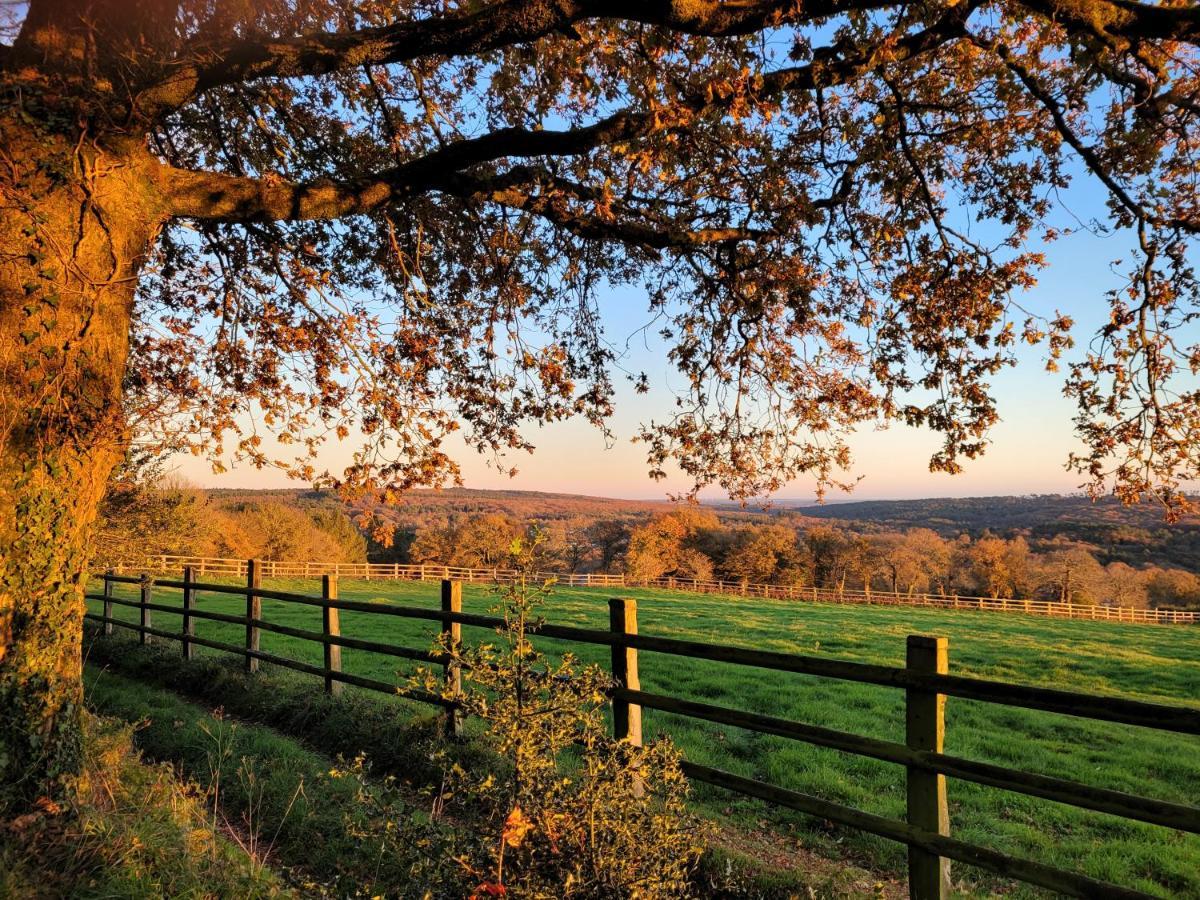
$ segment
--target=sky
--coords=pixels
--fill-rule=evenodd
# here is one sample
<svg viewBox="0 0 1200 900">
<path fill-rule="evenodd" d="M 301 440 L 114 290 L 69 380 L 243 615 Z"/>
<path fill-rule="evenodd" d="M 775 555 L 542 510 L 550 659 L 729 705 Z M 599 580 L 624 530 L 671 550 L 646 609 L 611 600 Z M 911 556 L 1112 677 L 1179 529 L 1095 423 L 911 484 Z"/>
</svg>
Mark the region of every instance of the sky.
<svg viewBox="0 0 1200 900">
<path fill-rule="evenodd" d="M 854 459 L 848 478 L 859 478 L 852 493 L 831 492 L 828 501 L 1073 493 L 1081 488 L 1081 477 L 1065 468 L 1069 453 L 1083 448 L 1073 432 L 1074 403 L 1061 394 L 1067 363 L 1080 356 L 1099 326 L 1109 318 L 1105 293 L 1126 283 L 1126 277 L 1112 268 L 1114 259 L 1127 259 L 1134 240 L 1129 233 L 1100 234 L 1077 226 L 1083 222 L 1106 222 L 1105 194 L 1099 184 L 1077 169 L 1072 186 L 1060 193 L 1051 224 L 1076 231 L 1048 245 L 1030 248 L 1044 252 L 1047 262 L 1034 288 L 1014 298 L 1024 310 L 1048 318 L 1060 311 L 1074 319 L 1075 349 L 1065 354 L 1059 374 L 1045 371 L 1047 348 L 1019 346 L 1017 365 L 1003 370 L 991 380 L 1001 421 L 989 432 L 991 444 L 983 458 L 965 461 L 965 471 L 956 475 L 929 472 L 928 461 L 942 441 L 938 434 L 893 423 L 885 429 L 865 425 L 848 440 Z M 644 445 L 631 443 L 641 423 L 666 417 L 673 403 L 672 389 L 685 387 L 666 358 L 666 348 L 648 328 L 647 302 L 639 288 L 610 289 L 599 299 L 608 337 L 627 350 L 620 362 L 622 370 L 647 373 L 651 391 L 638 396 L 619 374 L 614 376 L 617 392 L 611 442 L 584 421 L 566 421 L 526 431 L 537 451 L 506 457 L 504 472 L 451 437 L 447 449 L 460 465 L 467 488 L 541 491 L 634 499 L 661 499 L 687 491 L 692 484 L 677 472 L 660 482 L 649 479 Z M 217 475 L 203 458 L 183 457 L 172 462 L 181 476 L 202 487 L 261 488 L 299 486 L 282 473 L 225 460 L 227 471 Z M 329 446 L 318 461 L 318 468 L 340 473 L 354 448 L 351 442 Z M 786 485 L 774 498 L 801 501 L 815 500 L 815 481 L 803 478 Z M 701 493 L 704 499 L 723 499 L 719 488 Z M 507 475 L 508 467 L 517 467 L 516 477 Z M 1188 343 L 1200 340 L 1193 332 Z M 1016 314 L 1018 328 L 1024 315 Z"/>
<path fill-rule="evenodd" d="M 1045 347 L 1021 348 L 1017 367 L 1003 370 L 993 382 L 1002 421 L 990 432 L 992 445 L 983 458 L 967 462 L 964 474 L 929 473 L 928 460 L 941 441 L 936 434 L 899 425 L 862 428 L 849 439 L 855 460 L 851 473 L 860 478 L 852 494 L 833 493 L 828 500 L 880 499 L 1068 493 L 1078 490 L 1080 477 L 1064 470 L 1068 452 L 1079 447 L 1072 430 L 1073 404 L 1061 395 L 1062 375 L 1045 372 Z M 640 336 L 631 339 L 623 367 L 648 373 L 651 393 L 637 396 L 618 379 L 617 411 L 610 424 L 616 439 L 609 445 L 602 434 L 582 421 L 559 423 L 529 431 L 537 452 L 510 457 L 518 475 L 512 479 L 461 444 L 451 446 L 462 467 L 465 486 L 473 488 L 531 490 L 627 498 L 661 499 L 690 487 L 682 476 L 656 483 L 648 478 L 643 445 L 630 442 L 640 423 L 667 412 L 677 380 L 661 347 Z M 1107 262 L 1126 254 L 1127 235 L 1099 236 L 1082 230 L 1045 248 L 1049 263 L 1035 288 L 1019 299 L 1025 309 L 1048 316 L 1058 309 L 1076 319 L 1076 343 L 1084 344 L 1106 316 L 1105 291 L 1121 283 L 1121 277 L 1110 270 Z M 242 463 L 217 476 L 206 461 L 189 457 L 177 460 L 179 474 L 204 487 L 258 488 L 296 486 L 281 473 L 261 471 Z M 638 289 L 611 291 L 601 300 L 611 336 L 622 343 L 644 323 L 646 304 Z M 814 497 L 813 481 L 800 479 L 779 492 L 775 497 L 806 501 Z M 352 450 L 350 444 L 331 447 L 320 462 L 335 471 Z M 1084 206 L 1099 206 L 1099 197 L 1092 192 L 1084 196 Z M 702 496 L 720 498 L 715 489 Z"/>
</svg>

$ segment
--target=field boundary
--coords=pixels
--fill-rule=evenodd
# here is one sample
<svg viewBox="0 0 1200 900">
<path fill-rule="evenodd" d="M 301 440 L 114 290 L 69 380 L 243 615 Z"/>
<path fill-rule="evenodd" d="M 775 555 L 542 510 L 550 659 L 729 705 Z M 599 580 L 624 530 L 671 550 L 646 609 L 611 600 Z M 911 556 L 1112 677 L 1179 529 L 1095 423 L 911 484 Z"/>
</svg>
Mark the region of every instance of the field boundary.
<svg viewBox="0 0 1200 900">
<path fill-rule="evenodd" d="M 1074 620 L 1156 624 L 1200 624 L 1200 612 L 1163 609 L 1145 609 L 1115 605 L 1084 605 L 1029 599 L 1017 599 L 918 592 L 901 593 L 869 590 L 821 588 L 814 586 L 760 584 L 670 577 L 634 580 L 622 574 L 543 572 L 537 577 L 554 578 L 559 585 L 570 587 L 650 587 L 689 592 L 792 601 L 897 606 L 1018 613 Z M 466 583 L 503 583 L 515 577 L 515 571 L 501 568 L 473 568 L 426 564 L 343 563 L 261 560 L 263 577 L 316 577 L 324 575 L 371 580 L 437 581 L 448 579 Z M 249 561 L 241 559 L 176 555 L 154 555 L 136 565 L 102 564 L 96 568 L 112 568 L 118 573 L 125 570 L 144 570 L 156 573 L 181 571 L 185 567 L 192 567 L 200 578 L 209 575 L 246 577 Z"/>
<path fill-rule="evenodd" d="M 948 640 L 943 637 L 909 635 L 906 666 L 896 667 L 639 634 L 635 599 L 612 598 L 608 630 L 543 623 L 535 636 L 610 647 L 614 688 L 610 691 L 615 738 L 641 744 L 643 708 L 796 740 L 903 766 L 908 810 L 904 820 L 883 817 L 769 783 L 686 761 L 682 765 L 689 778 L 903 843 L 909 848 L 909 895 L 916 900 L 946 900 L 950 895 L 949 860 L 956 860 L 1000 875 L 1078 897 L 1146 897 L 1144 893 L 951 837 L 945 781 L 948 777 L 1200 835 L 1200 808 L 944 754 L 945 704 L 948 696 L 1190 735 L 1200 735 L 1200 709 L 950 675 Z M 103 592 L 85 595 L 103 603 L 103 614 L 85 614 L 109 635 L 117 627 L 135 631 L 144 645 L 157 638 L 179 642 L 186 659 L 198 645 L 240 656 L 251 674 L 262 661 L 320 678 L 327 693 L 337 694 L 347 684 L 444 708 L 446 732 L 459 735 L 464 724 L 455 698 L 458 672 L 449 655 L 340 635 L 339 614 L 342 610 L 439 622 L 446 639 L 458 644 L 463 626 L 493 629 L 504 626 L 500 617 L 463 612 L 461 583 L 442 580 L 440 609 L 338 600 L 337 575 L 323 575 L 320 596 L 262 588 L 263 564 L 250 560 L 244 586 L 203 582 L 189 565 L 179 579 L 103 574 Z M 902 743 L 640 690 L 638 652 L 648 652 L 876 685 L 905 691 L 906 738 Z M 341 647 L 427 662 L 444 668 L 445 690 L 437 694 L 341 672 Z M 258 640 L 263 629 L 323 645 L 324 665 L 318 666 L 263 651 Z M 314 631 L 286 626 L 262 618 L 263 597 L 314 608 Z M 231 623 L 246 628 L 242 646 L 195 635 L 196 619 Z M 246 598 L 245 616 L 199 608 L 201 593 Z M 155 611 L 183 617 L 179 633 L 153 626 Z M 179 591 L 179 606 L 155 600 L 155 590 Z M 112 616 L 114 604 L 138 611 L 134 622 Z M 117 585 L 135 586 L 137 600 L 114 596 Z"/>
</svg>

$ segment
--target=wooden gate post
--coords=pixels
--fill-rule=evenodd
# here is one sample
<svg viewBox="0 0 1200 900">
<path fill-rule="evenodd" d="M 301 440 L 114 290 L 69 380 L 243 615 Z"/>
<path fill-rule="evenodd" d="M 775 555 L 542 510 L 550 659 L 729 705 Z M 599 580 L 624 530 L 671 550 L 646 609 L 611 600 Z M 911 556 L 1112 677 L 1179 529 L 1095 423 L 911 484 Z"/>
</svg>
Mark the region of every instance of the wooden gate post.
<svg viewBox="0 0 1200 900">
<path fill-rule="evenodd" d="M 907 767 L 907 819 L 909 824 L 928 832 L 949 836 L 949 821 L 945 775 L 914 767 Z M 945 695 L 925 689 L 909 688 L 906 692 L 906 738 L 909 749 L 942 753 L 943 749 Z M 944 900 L 950 895 L 949 860 L 921 848 L 910 846 L 908 850 L 909 891 L 911 900 Z M 943 637 L 910 635 L 907 640 L 907 669 L 912 674 L 946 674 L 948 670 L 948 639 Z"/>
<path fill-rule="evenodd" d="M 340 636 L 340 627 L 339 610 L 330 604 L 338 600 L 338 585 L 337 576 L 326 574 L 322 576 L 322 599 L 326 602 L 322 607 L 323 633 L 326 638 Z M 325 640 L 324 644 L 325 692 L 336 697 L 342 693 L 343 682 L 334 679 L 330 672 L 341 672 L 341 646 Z"/>
<path fill-rule="evenodd" d="M 250 558 L 247 562 L 247 583 L 246 628 L 245 646 L 247 651 L 258 651 L 260 647 L 260 633 L 258 627 L 252 623 L 261 618 L 261 598 L 255 591 L 261 587 L 261 577 L 262 565 L 260 560 Z M 258 672 L 259 664 L 258 659 L 247 654 L 246 659 L 246 671 L 250 673 Z"/>
<path fill-rule="evenodd" d="M 441 583 L 441 610 L 447 613 L 462 613 L 462 586 L 460 582 L 444 579 Z M 455 697 L 459 696 L 462 690 L 461 669 L 459 665 L 448 659 L 444 666 L 444 680 L 446 692 Z M 457 652 L 461 645 L 461 623 L 444 619 L 442 625 L 442 634 L 447 651 Z M 447 737 L 458 738 L 462 736 L 464 727 L 463 712 L 457 705 L 447 709 L 445 728 Z"/>
<path fill-rule="evenodd" d="M 642 706 L 614 698 L 612 706 L 613 714 L 614 737 L 619 740 L 625 740 L 636 746 L 642 746 Z M 640 690 L 637 652 L 636 648 L 619 646 L 614 644 L 611 649 L 611 673 L 618 687 L 630 690 Z M 636 600 L 632 598 L 613 598 L 609 600 L 610 614 L 610 631 L 619 634 L 638 634 Z"/>
<path fill-rule="evenodd" d="M 145 630 L 152 626 L 152 612 L 148 606 L 152 599 L 152 581 L 149 574 L 143 574 L 140 591 L 140 619 L 139 644 L 144 645 L 150 645 L 152 641 L 151 635 Z"/>
<path fill-rule="evenodd" d="M 104 597 L 103 606 L 103 615 L 106 620 L 103 624 L 103 634 L 112 636 L 114 627 L 111 621 L 113 613 L 113 604 L 111 599 L 113 594 L 113 583 L 110 579 L 114 574 L 114 570 L 110 568 L 106 570 L 106 577 L 104 581 L 103 593 Z"/>
<path fill-rule="evenodd" d="M 191 585 L 195 581 L 194 568 L 186 565 L 183 569 L 183 617 L 181 641 L 182 655 L 185 660 L 192 660 L 194 653 L 194 646 L 190 639 L 195 634 L 195 620 L 191 613 L 195 605 L 195 590 Z"/>
</svg>

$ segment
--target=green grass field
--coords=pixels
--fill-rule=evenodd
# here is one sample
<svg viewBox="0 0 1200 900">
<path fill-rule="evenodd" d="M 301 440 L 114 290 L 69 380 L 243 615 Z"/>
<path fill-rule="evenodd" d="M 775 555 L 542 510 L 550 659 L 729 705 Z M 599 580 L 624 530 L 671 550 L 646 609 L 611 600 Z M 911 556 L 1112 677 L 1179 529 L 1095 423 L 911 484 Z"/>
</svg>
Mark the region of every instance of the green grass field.
<svg viewBox="0 0 1200 900">
<path fill-rule="evenodd" d="M 1200 707 L 1200 628 L 1055 621 L 1016 614 L 930 611 L 912 608 L 793 604 L 628 588 L 638 600 L 641 633 L 902 666 L 907 634 L 947 635 L 953 673 Z M 1200 793 L 1200 739 L 953 698 L 946 712 L 948 753 L 1162 799 L 1194 804 Z M 957 837 L 1161 895 L 1200 898 L 1200 838 L 988 788 L 950 780 L 951 833 Z M 897 690 L 642 652 L 639 665 L 644 689 L 892 740 L 903 740 L 903 694 Z M 647 732 L 669 732 L 688 759 L 897 818 L 904 815 L 904 772 L 896 766 L 791 741 L 645 711 Z M 700 806 L 750 825 L 760 821 L 790 831 L 800 842 L 894 873 L 904 868 L 900 846 L 700 786 L 695 793 Z M 419 648 L 431 645 L 436 623 L 343 611 L 342 634 Z M 607 628 L 607 590 L 563 588 L 545 608 L 546 619 L 555 623 Z M 437 607 L 436 584 L 343 581 L 341 598 Z M 396 659 L 343 648 L 344 671 L 399 683 L 413 668 Z M 264 599 L 263 619 L 319 631 L 320 609 Z M 321 646 L 262 631 L 263 650 L 319 665 Z M 245 631 L 237 625 L 197 620 L 198 635 L 239 644 Z M 232 613 L 245 612 L 242 599 L 203 593 L 199 608 Z M 485 613 L 494 601 L 482 585 L 465 587 L 464 610 Z M 316 594 L 317 581 L 278 579 L 264 587 Z M 572 651 L 585 660 L 606 663 L 607 648 L 574 644 Z M 178 631 L 180 618 L 155 611 L 154 626 Z M 179 604 L 179 591 L 157 589 L 156 602 Z M 137 610 L 115 606 L 115 616 L 133 620 Z M 966 866 L 956 866 L 955 878 L 977 878 Z M 467 628 L 467 640 L 487 632 Z"/>
</svg>

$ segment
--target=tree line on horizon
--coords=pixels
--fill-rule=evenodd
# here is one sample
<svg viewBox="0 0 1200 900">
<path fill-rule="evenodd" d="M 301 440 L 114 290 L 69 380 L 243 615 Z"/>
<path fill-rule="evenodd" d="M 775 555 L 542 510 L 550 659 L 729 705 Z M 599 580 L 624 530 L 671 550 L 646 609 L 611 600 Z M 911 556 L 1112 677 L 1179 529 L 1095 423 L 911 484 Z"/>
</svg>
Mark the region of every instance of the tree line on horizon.
<svg viewBox="0 0 1200 900">
<path fill-rule="evenodd" d="M 1136 607 L 1200 606 L 1200 578 L 1182 568 L 1151 566 L 1137 568 L 1119 560 L 1103 563 L 1088 545 L 1064 539 L 1045 542 L 1036 550 L 1024 536 L 1002 537 L 988 533 L 947 539 L 928 527 L 864 534 L 836 525 L 817 524 L 800 527 L 781 521 L 726 523 L 713 510 L 686 506 L 633 522 L 605 518 L 588 523 L 553 522 L 546 526 L 548 555 L 565 571 L 622 573 L 636 582 L 667 577 L 842 590 L 870 590 L 909 594 L 929 593 L 1045 600 L 1089 605 L 1105 603 Z M 494 513 L 418 529 L 407 544 L 405 561 L 484 568 L 498 564 L 508 543 L 530 523 Z"/>
<path fill-rule="evenodd" d="M 685 505 L 666 512 L 633 511 L 614 515 L 609 511 L 548 517 L 527 506 L 518 514 L 472 509 L 459 514 L 427 514 L 395 526 L 389 547 L 380 542 L 364 517 L 349 514 L 342 501 L 325 494 L 209 492 L 168 478 L 148 485 L 132 480 L 115 483 L 104 506 L 96 536 L 95 558 L 130 563 L 154 554 L 340 562 L 426 563 L 477 568 L 503 567 L 513 540 L 535 523 L 544 533 L 544 568 L 567 572 L 620 573 L 637 582 L 665 578 L 916 594 L 925 593 L 1143 607 L 1200 607 L 1200 578 L 1185 568 L 1105 559 L 1101 547 L 1060 534 L 1049 537 L 990 533 L 945 535 L 924 526 L 864 531 L 843 524 L 782 517 L 751 517 Z"/>
</svg>

